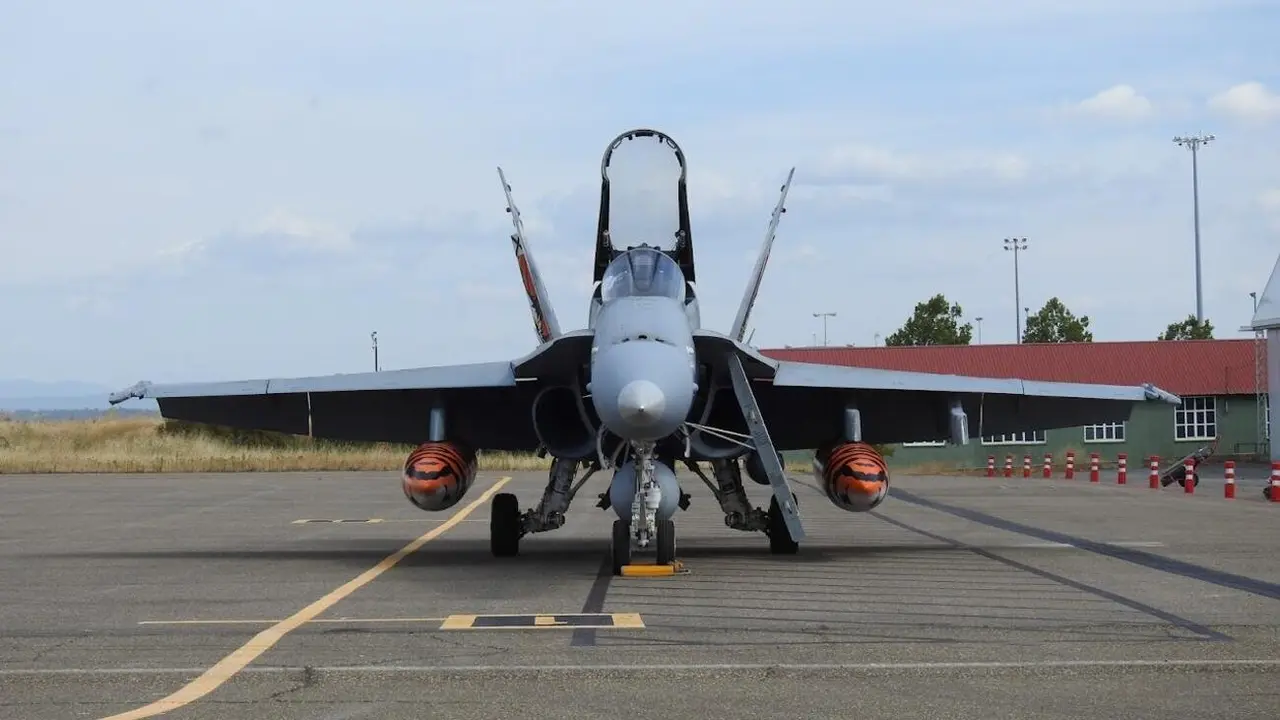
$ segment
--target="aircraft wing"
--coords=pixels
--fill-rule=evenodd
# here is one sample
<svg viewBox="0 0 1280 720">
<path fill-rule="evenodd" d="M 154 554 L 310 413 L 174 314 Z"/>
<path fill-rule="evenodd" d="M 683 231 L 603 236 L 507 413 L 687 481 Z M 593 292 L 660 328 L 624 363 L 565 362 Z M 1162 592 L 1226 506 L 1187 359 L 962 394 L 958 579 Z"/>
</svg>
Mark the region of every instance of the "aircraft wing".
<svg viewBox="0 0 1280 720">
<path fill-rule="evenodd" d="M 531 420 L 533 398 L 548 382 L 570 381 L 577 367 L 588 358 L 592 334 L 588 329 L 562 335 L 519 360 L 307 377 L 176 384 L 139 383 L 109 396 L 113 405 L 131 398 L 153 398 L 158 402 L 162 417 L 246 429 L 266 430 L 338 440 L 414 443 L 427 439 L 431 408 L 443 407 L 449 436 L 484 450 L 535 451 L 539 445 Z"/>
<path fill-rule="evenodd" d="M 1129 386 L 1067 383 L 912 372 L 773 360 L 774 372 L 759 374 L 752 386 L 778 450 L 808 449 L 826 441 L 837 439 L 844 426 L 845 407 L 857 407 L 864 441 L 874 443 L 937 441 L 968 442 L 968 438 L 1127 421 L 1136 404 L 1147 402 L 1180 403 L 1180 398 L 1151 385 Z"/>
</svg>

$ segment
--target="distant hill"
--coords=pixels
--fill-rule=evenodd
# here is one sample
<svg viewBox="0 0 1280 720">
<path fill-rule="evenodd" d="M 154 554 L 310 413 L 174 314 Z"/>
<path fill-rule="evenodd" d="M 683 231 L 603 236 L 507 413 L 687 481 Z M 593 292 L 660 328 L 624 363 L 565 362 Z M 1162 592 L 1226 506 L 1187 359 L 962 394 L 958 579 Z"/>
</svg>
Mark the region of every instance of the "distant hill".
<svg viewBox="0 0 1280 720">
<path fill-rule="evenodd" d="M 27 420 L 83 420 L 109 416 L 122 418 L 137 417 L 159 417 L 159 410 L 113 408 L 109 410 L 99 409 L 78 409 L 22 410 L 0 409 L 0 419 Z"/>
<path fill-rule="evenodd" d="M 88 410 L 105 411 L 111 407 L 107 400 L 110 393 L 117 389 L 78 381 L 43 382 L 27 380 L 0 380 L 0 411 L 34 411 L 47 412 L 51 411 Z M 141 411 L 158 412 L 158 407 L 154 400 L 134 400 L 129 401 L 126 406 L 131 411 Z"/>
</svg>

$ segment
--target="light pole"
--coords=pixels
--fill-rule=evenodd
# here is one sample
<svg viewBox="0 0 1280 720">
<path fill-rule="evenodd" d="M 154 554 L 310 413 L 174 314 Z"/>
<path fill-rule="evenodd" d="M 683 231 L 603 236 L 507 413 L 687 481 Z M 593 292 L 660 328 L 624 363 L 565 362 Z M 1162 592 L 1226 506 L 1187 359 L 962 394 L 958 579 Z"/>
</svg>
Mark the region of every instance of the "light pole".
<svg viewBox="0 0 1280 720">
<path fill-rule="evenodd" d="M 827 346 L 827 318 L 836 316 L 836 312 L 826 312 L 822 313 L 813 313 L 814 318 L 822 318 L 823 328 L 823 346 Z"/>
<path fill-rule="evenodd" d="M 1020 252 L 1027 250 L 1027 242 L 1026 238 L 1006 238 L 1004 241 L 1004 250 L 1013 252 L 1015 276 L 1015 343 L 1021 343 L 1021 318 L 1017 310 L 1021 306 L 1020 295 L 1020 285 L 1018 256 Z"/>
<path fill-rule="evenodd" d="M 377 333 L 378 332 L 374 331 L 371 334 L 372 347 L 374 363 L 374 368 L 375 372 L 379 371 L 378 356 Z"/>
<path fill-rule="evenodd" d="M 978 340 L 978 344 L 982 344 L 982 325 L 983 317 L 976 317 L 975 320 L 977 324 Z"/>
<path fill-rule="evenodd" d="M 1202 283 L 1201 278 L 1201 251 L 1198 197 L 1198 151 L 1201 145 L 1206 145 L 1216 138 L 1213 134 L 1205 135 L 1199 134 L 1191 136 L 1178 136 L 1172 139 L 1176 144 L 1186 147 L 1191 151 L 1193 170 L 1193 214 L 1195 253 L 1196 311 L 1197 321 L 1203 322 Z"/>
</svg>

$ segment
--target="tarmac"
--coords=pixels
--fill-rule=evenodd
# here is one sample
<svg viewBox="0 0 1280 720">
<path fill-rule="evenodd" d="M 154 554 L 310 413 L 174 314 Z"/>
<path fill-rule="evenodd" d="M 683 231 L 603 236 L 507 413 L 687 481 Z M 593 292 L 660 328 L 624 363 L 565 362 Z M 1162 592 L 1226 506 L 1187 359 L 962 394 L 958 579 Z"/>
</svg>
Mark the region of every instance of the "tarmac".
<svg viewBox="0 0 1280 720">
<path fill-rule="evenodd" d="M 606 563 L 611 514 L 594 507 L 608 475 L 600 472 L 582 489 L 561 530 L 524 538 L 519 558 L 493 558 L 488 547 L 489 497 L 497 490 L 515 492 L 527 508 L 540 496 L 545 479 L 537 473 L 483 473 L 457 508 L 428 514 L 406 502 L 394 473 L 344 473 L 4 476 L 0 490 L 0 718 L 51 720 L 66 718 L 593 718 L 597 717 L 726 718 L 1280 718 L 1280 505 L 1262 500 L 1260 482 L 1242 478 L 1236 499 L 1223 499 L 1221 481 L 1207 477 L 1193 495 L 1176 486 L 1151 491 L 1139 470 L 1126 485 L 1089 482 L 1087 470 L 1074 478 L 894 477 L 891 496 L 871 514 L 837 510 L 801 475 L 794 485 L 809 535 L 795 556 L 771 556 L 764 535 L 731 530 L 702 482 L 681 474 L 693 505 L 676 519 L 683 572 L 669 577 L 613 577 Z M 763 506 L 769 489 L 752 484 L 748 492 Z"/>
</svg>

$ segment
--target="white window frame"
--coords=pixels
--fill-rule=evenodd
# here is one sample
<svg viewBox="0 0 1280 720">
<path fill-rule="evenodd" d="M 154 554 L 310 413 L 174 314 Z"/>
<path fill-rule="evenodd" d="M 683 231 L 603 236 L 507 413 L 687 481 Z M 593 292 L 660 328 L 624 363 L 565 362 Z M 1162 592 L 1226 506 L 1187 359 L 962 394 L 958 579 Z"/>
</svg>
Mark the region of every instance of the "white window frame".
<svg viewBox="0 0 1280 720">
<path fill-rule="evenodd" d="M 1201 442 L 1215 439 L 1218 431 L 1216 396 L 1206 395 L 1204 396 L 1184 396 L 1180 405 L 1175 408 L 1173 420 L 1173 434 L 1175 442 Z"/>
<path fill-rule="evenodd" d="M 1106 423 L 1082 426 L 1082 432 L 1083 442 L 1091 444 L 1122 443 L 1126 441 L 1127 435 L 1127 422 Z"/>
<path fill-rule="evenodd" d="M 1045 430 L 1037 430 L 982 437 L 981 444 L 994 446 L 1005 445 L 1038 445 L 1047 443 L 1047 434 Z"/>
</svg>

